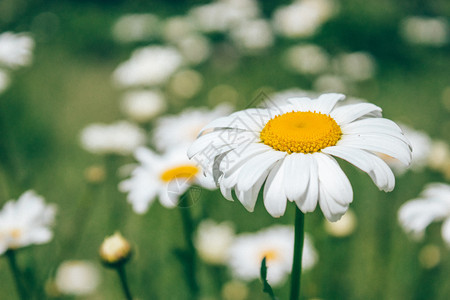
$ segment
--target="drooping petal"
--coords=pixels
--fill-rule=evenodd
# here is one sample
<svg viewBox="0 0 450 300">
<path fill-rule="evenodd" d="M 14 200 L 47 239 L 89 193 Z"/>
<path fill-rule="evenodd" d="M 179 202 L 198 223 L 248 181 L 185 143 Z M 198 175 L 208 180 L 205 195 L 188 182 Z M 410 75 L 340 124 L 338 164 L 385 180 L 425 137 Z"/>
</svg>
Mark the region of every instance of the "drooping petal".
<svg viewBox="0 0 450 300">
<path fill-rule="evenodd" d="M 271 170 L 267 178 L 264 189 L 264 203 L 265 207 L 271 216 L 275 217 L 279 217 L 285 214 L 286 207 L 287 203 L 287 199 L 285 194 L 284 187 L 283 183 L 284 177 L 285 160 L 280 160 Z"/>
<path fill-rule="evenodd" d="M 335 222 L 339 220 L 345 213 L 348 209 L 348 205 L 342 205 L 331 196 L 326 189 L 325 185 L 320 185 L 319 189 L 320 191 L 319 200 L 319 204 L 322 211 L 326 218 L 331 222 Z"/>
<path fill-rule="evenodd" d="M 301 211 L 305 213 L 314 211 L 316 207 L 318 202 L 319 192 L 319 185 L 318 174 L 317 163 L 315 159 L 313 158 L 311 154 L 307 154 L 307 160 L 309 164 L 309 169 L 310 173 L 309 178 L 309 182 L 306 193 L 301 197 L 295 201 L 298 207 Z"/>
<path fill-rule="evenodd" d="M 388 165 L 380 158 L 376 155 L 367 151 L 350 147 L 338 146 L 323 148 L 322 152 L 338 157 L 347 161 L 368 174 L 379 189 L 387 192 L 392 191 L 395 185 L 395 177 Z"/>
<path fill-rule="evenodd" d="M 300 201 L 300 199 L 307 191 L 310 178 L 310 167 L 311 163 L 310 161 L 311 155 L 306 155 L 302 153 L 293 153 L 286 156 L 285 161 L 285 180 L 284 185 L 285 189 L 285 193 L 287 197 L 290 201 Z"/>
</svg>

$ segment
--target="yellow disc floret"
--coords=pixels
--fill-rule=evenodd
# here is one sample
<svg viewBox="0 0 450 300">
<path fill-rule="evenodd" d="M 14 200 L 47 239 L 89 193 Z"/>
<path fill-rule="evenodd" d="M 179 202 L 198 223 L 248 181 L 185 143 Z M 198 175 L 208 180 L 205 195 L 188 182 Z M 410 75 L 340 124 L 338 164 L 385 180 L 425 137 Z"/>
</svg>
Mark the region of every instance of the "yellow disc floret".
<svg viewBox="0 0 450 300">
<path fill-rule="evenodd" d="M 182 178 L 188 179 L 189 180 L 193 180 L 195 175 L 199 172 L 199 168 L 193 165 L 182 165 L 164 171 L 160 176 L 161 180 L 165 182 L 169 182 L 175 179 Z"/>
<path fill-rule="evenodd" d="M 341 129 L 334 119 L 328 115 L 316 112 L 296 112 L 292 111 L 275 117 L 268 122 L 260 133 L 260 138 L 263 143 L 279 151 L 283 151 L 289 153 L 297 152 L 298 153 L 312 153 L 317 152 L 327 147 L 336 145 L 342 134 Z"/>
</svg>

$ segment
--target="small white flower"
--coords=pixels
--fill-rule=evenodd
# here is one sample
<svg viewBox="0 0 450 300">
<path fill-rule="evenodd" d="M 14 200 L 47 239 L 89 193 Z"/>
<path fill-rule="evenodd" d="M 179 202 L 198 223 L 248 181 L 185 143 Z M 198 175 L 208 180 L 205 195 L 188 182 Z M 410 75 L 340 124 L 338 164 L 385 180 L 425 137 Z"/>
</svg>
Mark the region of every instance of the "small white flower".
<svg viewBox="0 0 450 300">
<path fill-rule="evenodd" d="M 232 39 L 238 47 L 242 48 L 245 52 L 252 53 L 260 51 L 272 46 L 274 42 L 274 38 L 270 24 L 266 20 L 260 19 L 252 20 L 244 21 L 232 28 L 230 35 Z"/>
<path fill-rule="evenodd" d="M 260 231 L 256 233 L 248 233 L 237 236 L 230 250 L 229 265 L 233 273 L 236 278 L 248 281 L 259 278 L 260 274 L 260 268 L 262 259 L 266 256 L 267 274 L 268 281 L 272 286 L 277 286 L 283 283 L 286 277 L 290 274 L 292 266 L 294 243 L 294 228 L 290 226 L 277 225 Z M 303 270 L 307 270 L 313 267 L 317 261 L 318 257 L 308 236 L 305 236 L 304 243 L 302 261 Z"/>
<path fill-rule="evenodd" d="M 157 30 L 159 25 L 158 17 L 152 14 L 126 14 L 128 15 L 121 16 L 115 23 L 112 30 L 114 38 L 118 41 L 124 43 L 143 41 L 147 40 L 153 37 L 157 34 Z"/>
<path fill-rule="evenodd" d="M 264 206 L 273 217 L 281 217 L 285 212 L 288 201 L 296 203 L 299 209 L 305 213 L 314 211 L 318 203 L 327 220 L 337 221 L 347 210 L 353 199 L 353 192 L 350 182 L 333 156 L 346 160 L 368 174 L 380 190 L 391 191 L 395 185 L 395 177 L 386 163 L 378 157 L 376 153 L 383 153 L 393 157 L 408 165 L 411 160 L 411 146 L 398 126 L 390 120 L 381 117 L 381 108 L 369 103 L 360 103 L 335 107 L 336 103 L 346 97 L 341 94 L 324 94 L 313 100 L 305 97 L 287 99 L 287 105 L 243 110 L 215 120 L 203 128 L 198 138 L 189 149 L 188 155 L 212 175 L 220 186 L 223 196 L 229 200 L 233 200 L 232 191 L 247 210 L 253 211 L 259 192 L 263 188 Z"/>
<path fill-rule="evenodd" d="M 336 9 L 334 1 L 330 0 L 298 0 L 287 6 L 283 6 L 277 9 L 274 13 L 273 20 L 275 28 L 281 35 L 291 38 L 306 37 L 313 35 L 323 23 L 324 23 L 334 14 Z"/>
<path fill-rule="evenodd" d="M 201 129 L 214 119 L 224 116 L 231 111 L 231 107 L 222 103 L 212 110 L 204 108 L 189 108 L 177 115 L 169 115 L 160 118 L 155 126 L 153 140 L 158 150 L 165 151 L 177 145 L 189 145 L 194 142 L 200 132 Z"/>
<path fill-rule="evenodd" d="M 145 143 L 145 134 L 143 130 L 131 123 L 124 121 L 120 121 L 109 125 L 105 124 L 92 124 L 83 129 L 81 133 L 81 144 L 84 149 L 90 152 L 98 154 L 115 154 L 126 155 L 130 154 L 138 147 Z"/>
<path fill-rule="evenodd" d="M 55 282 L 58 291 L 64 294 L 69 295 L 81 296 L 93 293 L 97 288 L 100 282 L 100 277 L 98 269 L 92 262 L 79 260 L 64 261 L 58 268 L 56 273 Z"/>
<path fill-rule="evenodd" d="M 48 242 L 52 239 L 53 234 L 50 228 L 54 220 L 56 209 L 53 205 L 46 205 L 42 196 L 38 196 L 34 191 L 30 190 L 22 194 L 16 202 L 11 200 L 5 204 L 0 212 L 0 254 L 9 249 L 14 249 L 24 247 L 33 244 L 43 244 Z"/>
<path fill-rule="evenodd" d="M 310 44 L 302 44 L 300 45 L 294 46 L 288 49 L 285 55 L 285 63 L 288 68 L 298 73 L 303 74 L 318 74 L 324 71 L 328 68 L 329 64 L 329 56 L 326 51 L 322 48 L 316 45 Z"/>
<path fill-rule="evenodd" d="M 148 46 L 134 51 L 130 59 L 119 65 L 112 75 L 114 80 L 120 87 L 141 86 L 149 86 L 164 84 L 169 78 L 181 65 L 183 61 L 181 54 L 175 49 L 171 47 L 155 46 Z"/>
<path fill-rule="evenodd" d="M 229 250 L 234 238 L 234 228 L 231 223 L 224 222 L 218 224 L 211 220 L 206 220 L 201 222 L 197 228 L 197 232 L 195 236 L 195 246 L 197 249 L 199 257 L 207 263 L 217 265 L 225 264 L 229 255 Z"/>
<path fill-rule="evenodd" d="M 208 59 L 212 52 L 210 42 L 205 36 L 198 34 L 191 34 L 182 37 L 176 41 L 176 45 L 183 56 L 187 62 L 187 63 L 195 65 L 203 62 Z"/>
<path fill-rule="evenodd" d="M 335 58 L 334 63 L 338 73 L 343 75 L 346 78 L 352 81 L 362 81 L 370 79 L 374 77 L 376 68 L 376 64 L 375 60 L 369 53 L 363 52 L 353 52 L 339 55 Z"/>
<path fill-rule="evenodd" d="M 32 61 L 32 54 L 34 47 L 34 40 L 29 36 L 25 34 L 15 34 L 11 32 L 6 32 L 1 34 L 0 35 L 0 64 L 10 68 L 15 68 L 24 66 L 29 65 Z"/>
<path fill-rule="evenodd" d="M 449 35 L 449 31 L 448 24 L 446 20 L 442 18 L 430 18 L 415 16 L 405 18 L 400 25 L 400 32 L 404 39 L 412 44 L 419 44 L 433 46 L 441 46 L 448 43 Z"/>
<path fill-rule="evenodd" d="M 127 92 L 124 96 L 122 101 L 121 107 L 125 114 L 137 122 L 148 122 L 156 116 L 163 112 L 167 107 L 167 105 L 163 95 L 159 91 L 145 90 L 135 90 Z"/>
<path fill-rule="evenodd" d="M 445 242 L 450 246 L 450 185 L 441 183 L 432 183 L 427 185 L 419 198 L 411 200 L 403 204 L 400 208 L 398 214 L 399 223 L 405 231 L 411 234 L 414 238 L 419 239 L 423 238 L 426 229 L 432 222 L 445 220 L 442 227 L 442 236 Z"/>
<path fill-rule="evenodd" d="M 168 208 L 174 207 L 178 204 L 179 198 L 192 184 L 197 184 L 203 187 L 212 189 L 216 187 L 212 179 L 206 177 L 202 174 L 202 170 L 194 163 L 187 158 L 186 153 L 186 147 L 180 146 L 174 147 L 163 155 L 159 155 L 146 148 L 140 148 L 136 150 L 135 155 L 139 165 L 132 171 L 131 178 L 123 181 L 119 184 L 120 191 L 128 193 L 127 199 L 132 206 L 134 211 L 139 214 L 145 213 L 157 196 L 162 205 Z"/>
<path fill-rule="evenodd" d="M 193 20 L 195 20 L 199 29 L 206 32 L 223 32 L 229 29 L 234 25 L 238 24 L 243 21 L 253 19 L 259 15 L 259 8 L 257 2 L 254 0 L 221 0 L 193 8 L 189 13 Z"/>
</svg>

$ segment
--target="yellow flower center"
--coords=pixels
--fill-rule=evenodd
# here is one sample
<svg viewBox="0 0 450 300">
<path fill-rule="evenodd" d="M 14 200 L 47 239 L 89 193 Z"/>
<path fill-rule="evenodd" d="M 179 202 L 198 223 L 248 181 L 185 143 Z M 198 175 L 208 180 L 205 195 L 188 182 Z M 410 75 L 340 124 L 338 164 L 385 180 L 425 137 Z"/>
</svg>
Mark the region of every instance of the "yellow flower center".
<svg viewBox="0 0 450 300">
<path fill-rule="evenodd" d="M 279 151 L 283 151 L 289 153 L 297 152 L 298 153 L 312 153 L 317 152 L 327 147 L 336 145 L 342 134 L 341 129 L 334 119 L 328 115 L 316 112 L 293 112 L 295 111 L 276 116 L 267 123 L 260 134 L 261 141 L 265 144 Z"/>
<path fill-rule="evenodd" d="M 265 256 L 267 262 L 273 260 L 277 259 L 278 258 L 278 254 L 276 250 L 270 249 L 261 253 L 260 258 L 261 261 Z"/>
<path fill-rule="evenodd" d="M 165 182 L 169 182 L 175 179 L 184 178 L 189 180 L 193 180 L 195 175 L 199 172 L 199 170 L 196 166 L 190 165 L 183 165 L 164 171 L 160 176 L 161 180 Z"/>
<path fill-rule="evenodd" d="M 21 237 L 22 234 L 22 230 L 17 228 L 15 228 L 11 230 L 10 233 L 12 237 L 16 239 Z"/>
</svg>

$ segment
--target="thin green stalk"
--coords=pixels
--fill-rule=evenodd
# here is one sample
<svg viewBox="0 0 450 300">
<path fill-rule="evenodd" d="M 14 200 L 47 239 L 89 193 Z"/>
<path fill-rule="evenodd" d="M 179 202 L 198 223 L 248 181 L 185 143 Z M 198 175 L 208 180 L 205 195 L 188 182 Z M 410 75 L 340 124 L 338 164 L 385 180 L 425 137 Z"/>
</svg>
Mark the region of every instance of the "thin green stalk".
<svg viewBox="0 0 450 300">
<path fill-rule="evenodd" d="M 295 227 L 294 254 L 293 261 L 291 276 L 291 285 L 290 300 L 297 300 L 299 299 L 301 283 L 302 261 L 303 246 L 304 238 L 304 214 L 296 206 Z"/>
<path fill-rule="evenodd" d="M 127 300 L 131 300 L 133 299 L 131 293 L 128 283 L 125 268 L 125 264 L 120 264 L 115 268 L 117 271 L 121 284 L 124 295 Z"/>
<path fill-rule="evenodd" d="M 15 253 L 15 250 L 9 250 L 5 253 L 8 260 L 11 272 L 13 275 L 16 288 L 20 299 L 24 300 L 28 299 L 26 290 L 23 284 L 22 279 L 22 274 L 19 269 L 17 265 Z"/>
<path fill-rule="evenodd" d="M 188 199 L 188 192 L 180 198 L 183 205 L 178 209 L 180 212 L 183 226 L 184 234 L 185 239 L 187 247 L 185 254 L 185 267 L 186 279 L 191 292 L 192 298 L 195 299 L 197 298 L 199 291 L 199 287 L 196 276 L 196 258 L 197 256 L 196 249 L 193 242 L 193 236 L 195 229 L 195 223 L 192 216 Z"/>
</svg>

